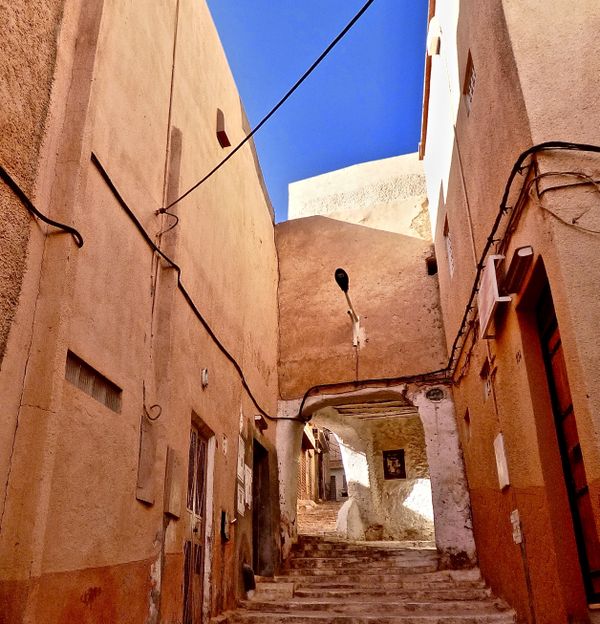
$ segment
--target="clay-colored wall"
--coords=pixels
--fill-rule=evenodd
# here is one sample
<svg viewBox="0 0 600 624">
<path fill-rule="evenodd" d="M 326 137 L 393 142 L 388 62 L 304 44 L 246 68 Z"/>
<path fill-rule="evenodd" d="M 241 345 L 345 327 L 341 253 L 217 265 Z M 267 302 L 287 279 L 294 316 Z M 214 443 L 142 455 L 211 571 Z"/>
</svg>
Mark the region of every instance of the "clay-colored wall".
<svg viewBox="0 0 600 624">
<path fill-rule="evenodd" d="M 444 350 L 441 321 L 437 301 L 437 277 L 427 274 L 426 260 L 432 254 L 422 172 L 413 154 L 382 161 L 363 164 L 295 183 L 290 188 L 290 214 L 310 215 L 276 225 L 276 240 L 280 262 L 279 297 L 280 329 L 280 390 L 283 400 L 301 396 L 313 385 L 364 378 L 393 377 L 427 372 L 444 366 Z M 334 280 L 334 272 L 340 266 L 349 273 L 351 298 L 366 338 L 358 349 L 358 371 L 346 301 Z"/>
<path fill-rule="evenodd" d="M 515 607 L 525 622 L 534 610 L 537 623 L 587 619 L 587 610 L 533 309 L 545 271 L 552 290 L 567 362 L 567 368 L 592 500 L 597 505 L 599 439 L 597 435 L 598 392 L 594 389 L 598 374 L 598 347 L 591 338 L 600 318 L 592 293 L 600 286 L 597 258 L 597 236 L 564 225 L 533 201 L 528 201 L 505 252 L 509 259 L 517 246 L 533 245 L 537 269 L 528 275 L 521 291 L 496 319 L 496 340 L 476 340 L 466 367 L 460 362 L 454 394 L 472 501 L 474 529 L 482 572 L 494 589 Z M 571 140 L 597 144 L 598 114 L 585 104 L 598 98 L 598 60 L 588 53 L 600 13 L 595 2 L 585 2 L 571 13 L 564 2 L 556 1 L 543 6 L 517 2 L 492 3 L 460 2 L 455 42 L 452 23 L 442 23 L 441 55 L 435 65 L 443 68 L 445 49 L 457 46 L 460 83 L 450 82 L 451 89 L 458 90 L 459 107 L 455 119 L 448 115 L 447 126 L 455 122 L 454 139 L 442 204 L 437 209 L 435 242 L 440 272 L 440 288 L 447 342 L 453 341 L 473 283 L 476 262 L 490 233 L 511 167 L 519 153 L 534 143 L 549 140 Z M 590 207 L 582 226 L 598 230 L 597 194 L 584 187 L 574 190 L 554 191 L 543 196 L 542 205 L 568 220 Z M 597 177 L 600 160 L 572 152 L 565 156 L 554 153 L 538 157 L 539 172 L 576 170 Z M 425 157 L 430 203 L 437 203 L 440 181 L 435 125 L 428 131 Z M 493 442 L 499 432 L 503 432 L 511 484 L 504 492 L 499 490 Z M 461 91 L 469 48 L 477 73 L 472 109 L 468 115 Z M 513 541 L 509 514 L 518 508 L 526 543 L 523 551 Z M 456 269 L 453 278 L 449 274 L 443 231 L 446 215 L 451 232 Z M 487 357 L 493 364 L 492 392 L 486 400 L 480 372 Z M 524 178 L 518 175 L 509 205 L 513 205 Z M 443 75 L 434 68 L 431 78 L 440 90 Z M 544 181 L 544 185 L 574 181 L 561 177 Z M 440 104 L 430 100 L 430 113 Z M 531 583 L 531 596 L 527 589 L 527 573 Z"/>
<path fill-rule="evenodd" d="M 70 241 L 53 239 L 41 243 L 51 250 L 41 265 L 41 295 L 25 312 L 33 319 L 32 358 L 24 389 L 26 406 L 14 409 L 20 423 L 12 458 L 6 510 L 2 520 L 0 611 L 17 623 L 25 611 L 36 621 L 149 621 L 175 622 L 181 620 L 183 564 L 184 519 L 165 521 L 163 499 L 167 445 L 181 461 L 174 487 L 185 496 L 190 425 L 194 419 L 211 436 L 213 488 L 209 488 L 207 567 L 212 577 L 205 611 L 213 614 L 232 605 L 240 590 L 240 561 L 252 562 L 251 508 L 236 517 L 236 470 L 239 434 L 243 434 L 245 463 L 252 466 L 252 440 L 256 437 L 271 454 L 272 502 L 278 504 L 273 425 L 263 435 L 254 427 L 255 408 L 232 363 L 217 347 L 176 286 L 174 270 L 160 265 L 90 158 L 94 151 L 125 201 L 153 238 L 173 220 L 156 214 L 167 194 L 173 197 L 190 186 L 226 154 L 215 136 L 216 108 L 224 110 L 230 140 L 235 144 L 244 136 L 245 116 L 206 4 L 184 0 L 178 2 L 131 4 L 107 2 L 97 16 L 98 45 L 88 52 L 92 62 L 74 78 L 94 85 L 86 100 L 77 86 L 84 111 L 82 127 L 76 139 L 83 147 L 69 162 L 77 169 L 73 177 L 56 170 L 79 189 L 66 197 L 75 200 L 68 219 L 82 232 L 86 244 L 78 251 Z M 172 210 L 180 216 L 179 226 L 161 239 L 166 250 L 182 267 L 182 282 L 218 338 L 238 362 L 259 404 L 274 415 L 277 396 L 277 265 L 271 208 L 250 145 L 201 189 Z M 117 415 L 64 379 L 67 348 L 122 388 L 122 410 Z M 140 420 L 146 407 L 154 417 L 160 408 L 162 412 L 152 426 L 157 448 L 151 476 L 155 500 L 151 506 L 136 500 Z M 237 520 L 227 544 L 220 537 L 221 509 Z M 66 58 L 79 42 L 76 19 L 69 27 L 70 40 L 61 51 Z M 169 123 L 180 132 L 167 158 Z M 209 386 L 201 388 L 201 369 L 209 369 Z M 64 107 L 70 95 L 57 92 L 57 107 Z M 164 191 L 165 163 L 170 187 Z M 60 601 L 48 598 L 59 590 Z M 43 321 L 56 316 L 54 325 Z"/>
<path fill-rule="evenodd" d="M 31 199 L 35 199 L 39 154 L 45 131 L 55 64 L 57 37 L 63 10 L 64 0 L 44 0 L 36 3 L 24 5 L 17 10 L 12 9 L 10 1 L 3 1 L 0 6 L 3 17 L 0 27 L 0 39 L 2 43 L 2 61 L 0 73 L 0 163 L 11 173 Z M 0 185 L 0 198 L 2 214 L 0 256 L 0 364 L 2 363 L 9 331 L 16 309 L 25 267 L 27 247 L 32 218 L 3 181 Z M 37 54 L 28 53 L 33 41 Z"/>
<path fill-rule="evenodd" d="M 42 211 L 47 211 L 47 199 L 38 183 L 38 172 L 50 103 L 51 88 L 53 80 L 58 32 L 62 17 L 63 1 L 48 0 L 20 7 L 16 12 L 9 1 L 0 3 L 0 11 L 3 16 L 0 25 L 0 39 L 2 43 L 0 70 L 0 163 Z M 8 340 L 15 318 L 27 263 L 28 244 L 32 227 L 38 234 L 41 228 L 4 182 L 0 183 L 0 370 L 18 374 L 24 365 L 23 360 L 13 367 L 12 360 L 5 361 Z M 12 444 L 17 423 L 14 411 L 5 402 L 0 418 L 0 483 L 6 483 Z M 4 507 L 5 491 L 4 486 L 0 491 L 0 516 Z M 28 53 L 35 40 L 36 55 Z M 27 317 L 22 317 L 19 321 L 27 323 Z"/>
<path fill-rule="evenodd" d="M 431 253 L 430 243 L 415 237 L 391 233 L 317 216 L 277 224 L 276 237 L 280 261 L 279 303 L 280 313 L 280 392 L 284 400 L 301 396 L 310 386 L 356 379 L 390 377 L 423 373 L 444 367 L 442 327 L 437 301 L 437 278 L 428 275 L 425 260 Z M 352 332 L 344 296 L 333 279 L 337 267 L 345 268 L 350 278 L 350 294 L 367 339 L 358 350 L 358 376 L 355 350 L 352 344 Z"/>
</svg>

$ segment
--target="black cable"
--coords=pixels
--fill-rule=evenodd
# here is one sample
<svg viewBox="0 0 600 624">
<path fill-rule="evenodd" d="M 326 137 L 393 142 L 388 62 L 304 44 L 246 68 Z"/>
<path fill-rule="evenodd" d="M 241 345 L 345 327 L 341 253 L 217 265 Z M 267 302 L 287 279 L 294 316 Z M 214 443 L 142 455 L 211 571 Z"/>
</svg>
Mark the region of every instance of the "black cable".
<svg viewBox="0 0 600 624">
<path fill-rule="evenodd" d="M 455 354 L 461 335 L 464 330 L 475 296 L 478 292 L 479 280 L 482 272 L 485 259 L 491 246 L 495 240 L 495 236 L 504 215 L 508 209 L 508 200 L 513 182 L 516 176 L 521 172 L 524 161 L 530 156 L 539 152 L 556 150 L 581 151 L 600 153 L 600 146 L 560 141 L 548 141 L 531 147 L 520 154 L 515 163 L 507 180 L 497 215 L 479 260 L 472 290 L 461 323 L 459 331 L 453 343 L 447 369 L 451 372 Z"/>
<path fill-rule="evenodd" d="M 259 404 L 248 384 L 242 369 L 236 359 L 227 349 L 216 335 L 196 305 L 191 296 L 181 281 L 181 268 L 156 245 L 135 214 L 124 200 L 96 155 L 92 151 L 91 160 L 119 204 L 134 224 L 149 247 L 161 257 L 177 274 L 177 286 L 196 317 L 200 322 L 212 340 L 221 352 L 230 362 L 234 367 L 240 378 L 242 385 L 260 414 L 271 421 L 283 420 L 298 420 L 293 417 L 275 417 L 268 414 Z"/>
<path fill-rule="evenodd" d="M 84 242 L 82 235 L 74 228 L 51 219 L 39 211 L 34 205 L 19 185 L 4 167 L 0 164 L 0 176 L 7 185 L 17 197 L 26 209 L 32 214 L 49 225 L 62 230 L 72 235 L 79 249 L 83 246 Z"/>
<path fill-rule="evenodd" d="M 158 210 L 157 213 L 164 213 L 186 197 L 207 180 L 215 173 L 247 143 L 260 129 L 291 96 L 316 68 L 362 16 L 375 0 L 368 0 L 353 18 L 306 71 L 270 111 L 246 137 L 222 160 L 208 173 L 179 197 L 165 207 Z"/>
<path fill-rule="evenodd" d="M 248 385 L 242 370 L 238 363 L 216 336 L 194 303 L 181 281 L 181 268 L 158 248 L 121 196 L 96 156 L 92 152 L 92 160 L 121 206 L 132 220 L 150 247 L 155 251 L 173 268 L 177 271 L 179 289 L 197 317 L 219 349 L 234 366 L 248 394 L 256 407 L 263 416 L 272 421 L 284 420 L 306 422 L 301 416 L 305 403 L 315 391 L 372 385 L 392 385 L 402 383 L 410 383 L 435 380 L 439 383 L 447 383 L 453 376 L 456 352 L 461 338 L 464 334 L 470 312 L 474 309 L 473 303 L 479 287 L 479 281 L 489 249 L 497 241 L 496 234 L 503 217 L 510 210 L 507 203 L 515 177 L 522 171 L 523 162 L 530 156 L 539 152 L 557 150 L 583 151 L 600 153 L 600 146 L 558 141 L 549 141 L 531 147 L 520 154 L 515 163 L 507 180 L 497 215 L 479 260 L 470 296 L 458 331 L 452 346 L 446 367 L 436 370 L 415 375 L 396 377 L 353 380 L 313 386 L 304 393 L 296 417 L 272 417 L 260 407 Z"/>
</svg>

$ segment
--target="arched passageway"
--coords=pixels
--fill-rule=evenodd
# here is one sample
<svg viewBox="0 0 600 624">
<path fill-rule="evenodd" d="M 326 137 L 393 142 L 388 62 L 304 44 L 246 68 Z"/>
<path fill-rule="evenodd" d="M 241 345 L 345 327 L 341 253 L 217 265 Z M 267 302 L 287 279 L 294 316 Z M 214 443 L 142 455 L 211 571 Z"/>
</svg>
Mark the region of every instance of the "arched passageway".
<svg viewBox="0 0 600 624">
<path fill-rule="evenodd" d="M 340 441 L 348 485 L 348 493 L 356 505 L 352 518 L 342 519 L 341 526 L 352 539 L 435 540 L 443 565 L 453 566 L 472 565 L 475 561 L 475 549 L 471 527 L 470 504 L 456 427 L 453 403 L 448 389 L 442 386 L 423 386 L 415 384 L 405 384 L 394 387 L 362 389 L 333 395 L 320 395 L 306 400 L 301 415 L 316 426 L 334 431 Z M 283 553 L 296 537 L 296 509 L 298 470 L 297 458 L 300 452 L 303 427 L 301 423 L 283 421 L 278 424 L 277 442 L 280 459 L 280 482 Z M 280 414 L 289 416 L 301 406 L 299 400 L 281 403 Z M 403 473 L 404 468 L 407 478 L 385 478 Z"/>
<path fill-rule="evenodd" d="M 338 529 L 343 536 L 355 539 L 380 540 L 405 540 L 430 541 L 434 539 L 433 509 L 424 431 L 418 412 L 415 408 L 396 398 L 384 401 L 324 408 L 314 413 L 311 422 L 315 427 L 331 430 L 339 443 L 347 484 L 348 499 L 340 515 Z"/>
</svg>

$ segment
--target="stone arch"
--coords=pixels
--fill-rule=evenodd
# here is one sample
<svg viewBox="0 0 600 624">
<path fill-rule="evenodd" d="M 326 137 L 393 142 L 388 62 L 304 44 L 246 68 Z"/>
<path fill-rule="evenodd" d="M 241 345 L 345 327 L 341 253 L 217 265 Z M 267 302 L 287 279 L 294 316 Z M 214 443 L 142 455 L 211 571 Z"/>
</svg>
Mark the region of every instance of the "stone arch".
<svg viewBox="0 0 600 624">
<path fill-rule="evenodd" d="M 442 565 L 456 567 L 472 565 L 476 562 L 475 546 L 472 531 L 470 503 L 456 423 L 453 400 L 449 388 L 438 384 L 401 384 L 383 388 L 366 388 L 334 394 L 320 394 L 305 401 L 301 415 L 306 421 L 317 414 L 323 424 L 336 413 L 347 413 L 355 405 L 373 405 L 394 402 L 399 412 L 418 416 L 423 428 L 431 489 L 436 546 L 441 556 Z M 285 544 L 290 544 L 295 537 L 295 508 L 297 463 L 290 461 L 290 457 L 298 458 L 302 433 L 302 424 L 289 421 L 278 422 L 277 442 L 280 465 L 282 516 L 282 542 L 286 553 Z M 289 416 L 298 413 L 300 400 L 280 403 L 280 414 Z"/>
<path fill-rule="evenodd" d="M 356 502 L 361 512 L 362 526 L 354 527 L 351 534 L 356 538 L 431 541 L 434 537 L 434 522 L 430 482 L 424 430 L 417 410 L 413 406 L 404 413 L 394 417 L 374 418 L 349 418 L 334 407 L 323 408 L 313 414 L 311 422 L 318 427 L 330 429 L 339 440 L 347 479 L 349 497 Z M 403 465 L 396 466 L 399 475 L 404 467 L 404 478 L 396 478 L 384 469 L 384 454 L 388 462 L 395 460 L 401 450 Z"/>
</svg>

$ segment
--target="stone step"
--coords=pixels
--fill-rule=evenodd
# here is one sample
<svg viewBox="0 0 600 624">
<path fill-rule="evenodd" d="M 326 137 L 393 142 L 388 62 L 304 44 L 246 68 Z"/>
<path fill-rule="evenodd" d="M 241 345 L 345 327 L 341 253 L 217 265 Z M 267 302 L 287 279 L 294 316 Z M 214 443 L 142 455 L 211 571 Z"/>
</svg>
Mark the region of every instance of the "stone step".
<svg viewBox="0 0 600 624">
<path fill-rule="evenodd" d="M 337 578 L 343 582 L 367 583 L 373 585 L 389 581 L 401 582 L 407 578 L 416 576 L 421 577 L 426 577 L 426 575 L 434 575 L 437 570 L 437 566 L 425 566 L 420 568 L 409 567 L 404 570 L 397 568 L 386 570 L 379 568 L 370 569 L 366 568 L 362 569 L 350 569 L 312 568 L 290 569 L 285 572 L 286 576 L 289 580 L 294 580 L 301 583 L 303 579 L 321 579 L 325 580 L 333 578 Z M 432 576 L 430 581 L 444 580 L 444 577 L 438 577 Z"/>
<path fill-rule="evenodd" d="M 365 556 L 363 557 L 294 557 L 289 560 L 286 566 L 287 569 L 318 568 L 328 569 L 348 568 L 389 569 L 392 567 L 399 569 L 427 568 L 436 570 L 438 566 L 438 559 L 431 559 L 430 561 L 413 559 L 395 558 L 384 560 L 371 556 Z"/>
<path fill-rule="evenodd" d="M 303 552 L 318 553 L 335 551 L 337 553 L 343 552 L 370 553 L 378 552 L 384 555 L 393 555 L 398 553 L 405 554 L 411 554 L 415 556 L 437 555 L 437 550 L 434 548 L 418 548 L 396 547 L 389 547 L 379 542 L 374 542 L 370 545 L 347 544 L 335 542 L 330 542 L 326 543 L 299 543 L 294 546 L 294 552 Z"/>
<path fill-rule="evenodd" d="M 513 613 L 480 613 L 458 612 L 431 615 L 425 614 L 387 615 L 352 614 L 310 613 L 285 614 L 273 612 L 259 612 L 244 610 L 238 610 L 213 619 L 211 624 L 245 624 L 249 623 L 268 624 L 515 624 L 515 619 Z"/>
<path fill-rule="evenodd" d="M 344 587 L 356 585 L 363 588 L 372 587 L 385 587 L 389 588 L 406 587 L 418 589 L 424 587 L 455 587 L 459 585 L 465 587 L 484 587 L 484 583 L 478 568 L 471 570 L 440 570 L 412 574 L 409 572 L 397 573 L 394 569 L 383 574 L 377 574 L 355 573 L 343 574 L 338 569 L 335 574 L 306 574 L 307 570 L 289 570 L 285 575 L 273 577 L 274 582 L 295 582 L 297 587 L 306 584 L 313 586 L 318 585 L 322 587 Z"/>
<path fill-rule="evenodd" d="M 242 608 L 256 611 L 276 613 L 293 613 L 300 612 L 304 613 L 323 612 L 327 611 L 333 614 L 367 614 L 372 615 L 379 614 L 383 615 L 392 613 L 398 615 L 425 613 L 430 615 L 461 611 L 465 613 L 492 614 L 507 612 L 508 608 L 503 602 L 490 600 L 434 601 L 428 599 L 418 600 L 400 600 L 388 596 L 385 600 L 381 598 L 361 600 L 357 599 L 341 602 L 335 599 L 321 599 L 317 600 L 297 598 L 290 600 L 273 602 L 255 599 L 241 603 Z"/>
<path fill-rule="evenodd" d="M 482 579 L 478 568 L 459 570 L 438 569 L 439 561 L 435 548 L 408 548 L 403 544 L 379 542 L 352 542 L 330 537 L 303 536 L 294 548 L 282 574 L 271 578 L 259 577 L 256 590 L 252 598 L 241 603 L 240 608 L 212 620 L 212 624 L 515 624 L 514 614 L 504 602 L 494 598 Z"/>
<path fill-rule="evenodd" d="M 419 552 L 415 550 L 398 548 L 392 549 L 387 549 L 382 546 L 372 546 L 369 548 L 362 548 L 358 547 L 350 548 L 345 548 L 337 547 L 332 544 L 330 548 L 320 548 L 316 546 L 310 546 L 294 547 L 292 554 L 293 557 L 379 557 L 382 559 L 437 559 L 438 555 L 437 551 L 433 549 Z"/>
<path fill-rule="evenodd" d="M 429 599 L 437 601 L 466 600 L 482 600 L 490 597 L 491 593 L 487 587 L 449 587 L 447 588 L 434 588 L 420 589 L 410 588 L 394 588 L 393 593 L 395 598 L 403 598 L 409 600 Z M 367 599 L 378 596 L 390 596 L 390 588 L 373 588 L 369 589 L 357 587 L 353 585 L 348 587 L 328 588 L 318 586 L 310 587 L 293 588 L 291 593 L 280 594 L 281 598 L 292 597 L 333 598 L 348 600 L 355 598 Z"/>
<path fill-rule="evenodd" d="M 318 569 L 312 570 L 289 570 L 286 575 L 286 580 L 295 582 L 298 584 L 326 584 L 333 581 L 346 584 L 351 583 L 369 587 L 385 584 L 392 586 L 405 585 L 406 579 L 410 580 L 413 574 L 409 572 L 405 573 L 398 573 L 397 571 L 382 573 L 384 572 L 376 573 L 363 571 L 325 570 Z M 439 585 L 445 585 L 449 584 L 442 579 L 431 581 Z M 423 570 L 422 574 L 429 571 Z"/>
</svg>

